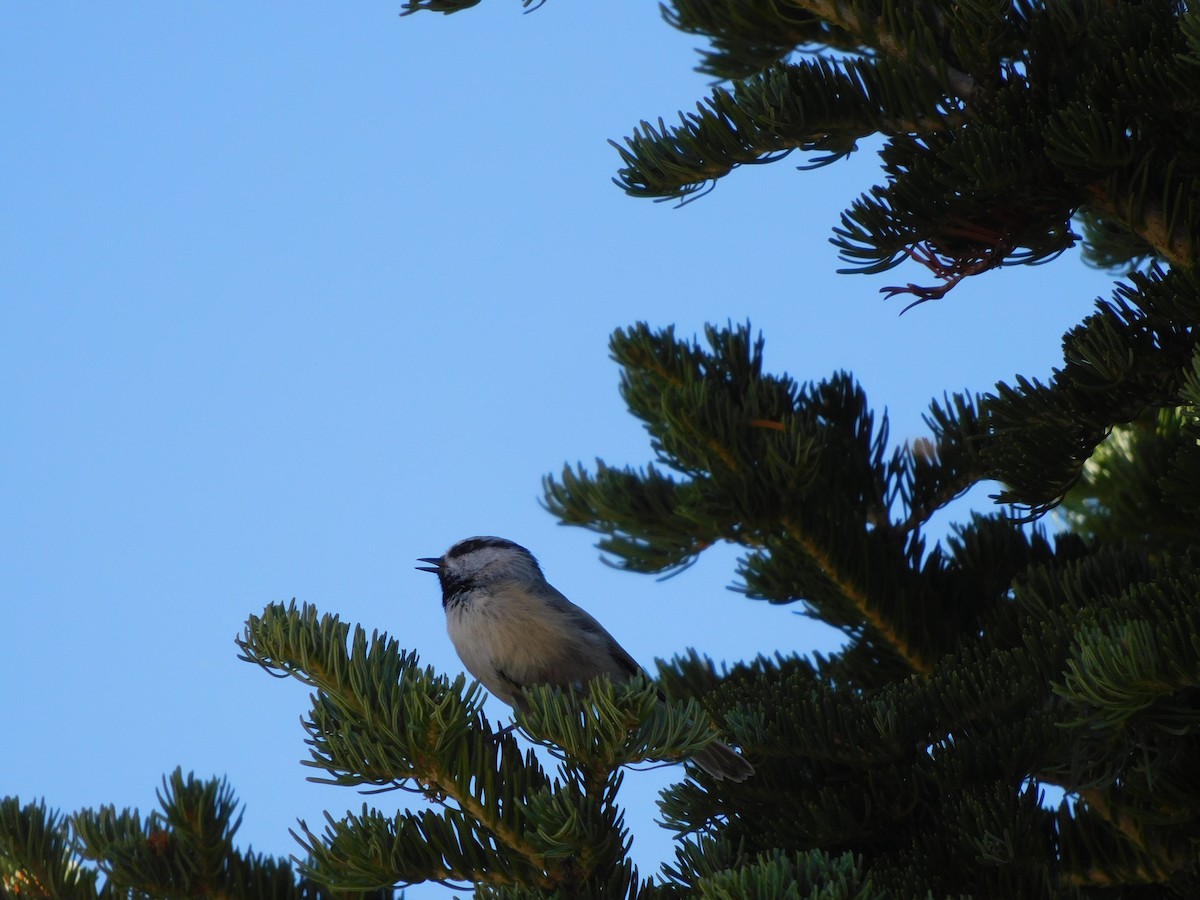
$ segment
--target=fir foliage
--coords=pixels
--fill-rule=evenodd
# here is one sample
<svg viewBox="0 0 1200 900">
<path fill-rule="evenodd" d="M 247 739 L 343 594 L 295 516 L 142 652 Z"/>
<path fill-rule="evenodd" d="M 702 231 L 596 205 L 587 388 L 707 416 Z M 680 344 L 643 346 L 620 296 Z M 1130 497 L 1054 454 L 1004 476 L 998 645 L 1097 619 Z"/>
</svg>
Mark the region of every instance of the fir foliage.
<svg viewBox="0 0 1200 900">
<path fill-rule="evenodd" d="M 1181 3 L 1043 2 L 984 0 L 954 4 L 900 0 L 812 0 L 736 2 L 678 0 L 665 10 L 668 22 L 711 41 L 699 68 L 733 82 L 719 87 L 676 125 L 641 123 L 619 147 L 624 162 L 616 180 L 632 195 L 687 200 L 741 164 L 776 161 L 794 150 L 818 154 L 810 163 L 824 165 L 852 152 L 867 135 L 882 135 L 885 182 L 853 201 L 834 237 L 852 271 L 879 272 L 909 257 L 924 262 L 943 284 L 892 288 L 924 300 L 941 296 L 962 278 L 1001 265 L 1048 260 L 1074 244 L 1073 216 L 1087 236 L 1086 250 L 1098 264 L 1116 266 L 1153 256 L 1190 267 L 1200 232 L 1197 70 L 1200 17 Z"/>
<path fill-rule="evenodd" d="M 663 704 L 656 686 L 640 678 L 618 685 L 601 678 L 584 693 L 541 687 L 530 688 L 516 724 L 537 743 L 552 747 L 559 761 L 555 775 L 548 774 L 532 750 L 521 751 L 510 728 L 497 732 L 481 711 L 480 687 L 460 676 L 452 681 L 425 666 L 384 633 L 371 634 L 296 604 L 271 606 L 249 620 L 239 643 L 244 658 L 275 674 L 295 677 L 315 690 L 305 726 L 311 757 L 307 764 L 324 772 L 314 779 L 346 786 L 402 789 L 420 795 L 431 808 L 386 815 L 370 808 L 328 822 L 320 834 L 301 822 L 300 840 L 312 859 L 303 871 L 326 884 L 350 890 L 380 889 L 424 881 L 475 885 L 478 895 L 510 896 L 513 888 L 525 896 L 633 897 L 645 886 L 627 857 L 629 842 L 617 796 L 625 764 L 688 758 L 715 737 L 697 703 Z"/>
<path fill-rule="evenodd" d="M 15 797 L 0 801 L 0 897 L 38 900 L 95 900 L 157 898 L 165 900 L 218 897 L 234 900 L 331 900 L 346 896 L 312 879 L 297 877 L 289 861 L 235 849 L 233 840 L 242 819 L 232 790 L 223 779 L 200 780 L 177 769 L 163 781 L 158 796 L 160 808 L 144 818 L 136 811 L 103 807 L 67 817 L 46 808 L 44 803 L 21 804 Z M 368 900 L 382 900 L 393 896 L 391 889 L 353 895 Z"/>
<path fill-rule="evenodd" d="M 98 895 L 98 872 L 80 865 L 70 839 L 69 820 L 56 811 L 48 810 L 44 802 L 22 804 L 17 797 L 7 797 L 0 801 L 0 897 L 60 898 L 64 900 L 94 900 Z"/>
</svg>

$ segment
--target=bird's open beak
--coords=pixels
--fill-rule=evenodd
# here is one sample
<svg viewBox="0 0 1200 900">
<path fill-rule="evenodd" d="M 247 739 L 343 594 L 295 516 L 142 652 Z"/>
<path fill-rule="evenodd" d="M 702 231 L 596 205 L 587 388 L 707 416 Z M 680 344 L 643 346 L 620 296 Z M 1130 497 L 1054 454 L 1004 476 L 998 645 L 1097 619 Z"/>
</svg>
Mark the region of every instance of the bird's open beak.
<svg viewBox="0 0 1200 900">
<path fill-rule="evenodd" d="M 441 572 L 442 568 L 442 557 L 436 558 L 417 558 L 421 562 L 429 563 L 432 565 L 415 567 L 416 569 L 437 574 Z"/>
</svg>

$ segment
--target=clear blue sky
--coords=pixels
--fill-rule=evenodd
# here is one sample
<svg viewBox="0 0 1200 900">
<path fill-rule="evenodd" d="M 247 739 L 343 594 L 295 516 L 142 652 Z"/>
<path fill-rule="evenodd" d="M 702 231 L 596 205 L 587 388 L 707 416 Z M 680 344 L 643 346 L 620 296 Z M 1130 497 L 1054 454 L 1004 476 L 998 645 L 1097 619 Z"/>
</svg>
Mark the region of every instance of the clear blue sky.
<svg viewBox="0 0 1200 900">
<path fill-rule="evenodd" d="M 882 301 L 879 287 L 926 278 L 921 270 L 843 277 L 828 238 L 841 210 L 881 177 L 871 150 L 820 172 L 796 172 L 799 159 L 737 171 L 710 195 L 681 209 L 628 198 L 609 181 L 619 162 L 607 141 L 705 96 L 708 80 L 694 72 L 696 39 L 671 31 L 651 3 L 554 1 L 525 17 L 517 0 L 492 0 L 460 15 L 397 18 L 398 4 L 39 3 L 0 9 L 1 155 L 0 213 L 0 601 L 3 605 L 0 791 L 68 810 L 105 803 L 151 809 L 160 776 L 175 767 L 228 777 L 247 807 L 240 844 L 280 855 L 296 851 L 287 828 L 361 806 L 358 794 L 304 782 L 306 691 L 237 660 L 233 640 L 248 613 L 293 597 L 394 636 L 439 669 L 458 672 L 433 579 L 412 566 L 468 534 L 502 534 L 533 549 L 555 585 L 596 615 L 643 664 L 694 647 L 720 661 L 835 647 L 836 636 L 786 607 L 768 607 L 727 591 L 735 553 L 720 549 L 666 583 L 601 566 L 591 533 L 561 528 L 538 506 L 541 476 L 578 460 L 641 464 L 650 459 L 644 432 L 622 407 L 605 344 L 612 329 L 642 320 L 694 334 L 707 322 L 750 321 L 766 334 L 768 366 L 808 380 L 851 369 L 902 440 L 925 433 L 920 414 L 944 390 L 985 390 L 1018 372 L 1043 378 L 1060 359 L 1059 338 L 1111 283 L 1070 255 L 1047 267 L 991 273 L 901 317 L 902 300 Z M 636 859 L 646 875 L 672 853 L 670 835 L 653 825 L 655 791 L 682 771 L 630 773 L 625 790 Z M 369 801 L 390 810 L 408 795 L 381 795 Z"/>
</svg>

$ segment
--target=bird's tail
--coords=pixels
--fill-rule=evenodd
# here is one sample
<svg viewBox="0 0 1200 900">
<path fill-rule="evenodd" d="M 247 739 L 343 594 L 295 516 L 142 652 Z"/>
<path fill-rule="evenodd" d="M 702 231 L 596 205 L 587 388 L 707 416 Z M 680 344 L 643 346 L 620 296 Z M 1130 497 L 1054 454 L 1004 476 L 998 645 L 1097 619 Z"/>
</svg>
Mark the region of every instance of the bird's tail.
<svg viewBox="0 0 1200 900">
<path fill-rule="evenodd" d="M 693 756 L 691 761 L 716 779 L 741 782 L 755 773 L 755 769 L 740 753 L 723 742 L 715 741 Z"/>
</svg>

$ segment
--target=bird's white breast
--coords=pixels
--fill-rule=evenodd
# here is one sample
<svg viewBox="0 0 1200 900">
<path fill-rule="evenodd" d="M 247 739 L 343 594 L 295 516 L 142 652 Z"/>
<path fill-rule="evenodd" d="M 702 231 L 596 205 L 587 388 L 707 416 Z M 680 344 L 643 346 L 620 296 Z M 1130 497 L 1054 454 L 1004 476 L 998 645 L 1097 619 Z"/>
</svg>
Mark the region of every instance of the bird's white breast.
<svg viewBox="0 0 1200 900">
<path fill-rule="evenodd" d="M 546 661 L 561 652 L 561 640 L 556 640 L 550 628 L 543 602 L 517 590 L 510 589 L 492 593 L 472 591 L 467 602 L 450 605 L 447 610 L 447 628 L 450 637 L 467 670 L 493 694 L 508 703 L 512 702 L 511 686 L 497 674 L 502 671 L 507 679 L 523 685 L 535 681 L 544 670 Z"/>
</svg>

